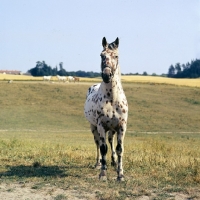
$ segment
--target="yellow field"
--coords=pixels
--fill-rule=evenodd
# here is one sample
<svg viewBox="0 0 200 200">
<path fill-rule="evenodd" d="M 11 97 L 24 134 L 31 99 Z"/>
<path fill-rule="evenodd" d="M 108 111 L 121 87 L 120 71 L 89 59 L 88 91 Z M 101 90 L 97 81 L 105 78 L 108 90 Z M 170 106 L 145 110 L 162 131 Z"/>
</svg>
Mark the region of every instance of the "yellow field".
<svg viewBox="0 0 200 200">
<path fill-rule="evenodd" d="M 160 84 L 169 84 L 182 86 L 199 87 L 200 87 L 200 78 L 196 79 L 177 79 L 164 77 L 146 76 L 122 76 L 122 82 L 134 82 L 141 83 Z M 17 81 L 43 81 L 43 77 L 37 77 L 22 75 L 7 75 L 0 74 L 0 81 L 16 80 Z M 83 82 L 101 82 L 101 78 L 82 78 L 81 76 L 80 81 Z M 53 76 L 51 80 L 53 81 L 57 81 L 57 77 L 55 76 Z"/>
<path fill-rule="evenodd" d="M 43 77 L 37 77 L 25 75 L 18 75 L 0 74 L 0 81 L 7 81 L 11 80 L 16 81 L 43 81 Z M 80 81 L 95 82 L 99 82 L 101 81 L 100 78 L 82 78 L 81 76 Z M 58 81 L 58 80 L 56 76 L 52 76 L 51 82 L 52 81 Z"/>
<path fill-rule="evenodd" d="M 199 87 L 200 87 L 200 79 L 179 79 L 163 77 L 147 76 L 122 76 L 122 81 L 128 82 L 132 82 L 147 83 L 151 83 L 168 84 L 184 86 Z"/>
<path fill-rule="evenodd" d="M 36 77 L 24 75 L 14 75 L 4 74 L 0 74 L 0 80 L 6 80 L 4 81 L 10 80 L 25 81 L 30 81 L 43 80 L 43 77 Z"/>
</svg>

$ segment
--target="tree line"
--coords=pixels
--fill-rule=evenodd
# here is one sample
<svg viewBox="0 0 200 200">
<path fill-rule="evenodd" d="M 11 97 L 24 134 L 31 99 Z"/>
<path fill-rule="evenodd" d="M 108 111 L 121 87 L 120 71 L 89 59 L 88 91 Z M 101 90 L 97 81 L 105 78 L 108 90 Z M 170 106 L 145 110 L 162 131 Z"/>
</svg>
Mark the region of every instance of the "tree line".
<svg viewBox="0 0 200 200">
<path fill-rule="evenodd" d="M 46 61 L 37 61 L 35 67 L 28 70 L 28 74 L 29 73 L 33 76 L 54 76 L 58 75 L 63 76 L 72 76 L 85 77 L 89 77 L 94 78 L 92 77 L 97 77 L 101 76 L 101 74 L 97 72 L 87 72 L 79 70 L 80 71 L 73 71 L 69 72 L 65 70 L 63 66 L 63 62 L 60 62 L 59 65 L 59 70 L 57 66 L 54 68 L 53 68 L 44 62 Z"/>
<path fill-rule="evenodd" d="M 80 71 L 82 70 L 76 71 L 66 71 L 63 66 L 63 62 L 59 62 L 59 70 L 57 66 L 53 68 L 47 64 L 43 61 L 37 61 L 35 67 L 27 71 L 33 76 L 54 76 L 58 75 L 63 76 L 71 76 L 86 77 L 90 77 L 92 78 L 101 76 L 101 73 L 90 71 L 91 72 Z M 160 76 L 166 76 L 172 78 L 196 78 L 200 77 L 200 59 L 195 59 L 197 60 L 192 60 L 192 61 L 185 64 L 176 63 L 175 65 L 170 65 L 169 69 L 167 74 L 163 74 Z M 135 73 L 121 74 L 124 75 L 139 75 L 148 76 L 147 72 L 143 72 L 143 74 Z M 157 76 L 154 72 L 151 76 Z"/>
<path fill-rule="evenodd" d="M 72 76 L 85 77 L 89 77 L 93 78 L 96 77 L 100 77 L 101 75 L 101 73 L 91 71 L 87 72 L 79 70 L 80 71 L 66 71 L 63 66 L 63 62 L 60 62 L 59 65 L 59 70 L 57 66 L 54 68 L 53 68 L 44 62 L 46 61 L 37 61 L 35 67 L 28 70 L 28 73 L 32 75 L 33 76 L 54 76 L 58 75 L 63 76 Z M 142 75 L 144 76 L 151 75 L 146 72 L 146 71 L 141 74 L 139 73 L 129 73 L 123 74 L 122 72 L 122 75 Z M 155 73 L 150 74 L 153 76 L 157 76 L 157 74 Z M 160 76 L 167 76 L 164 74 Z"/>
<path fill-rule="evenodd" d="M 175 64 L 175 66 L 171 65 L 168 70 L 168 77 L 175 78 L 196 78 L 200 77 L 200 60 L 198 59 L 192 61 L 190 62 L 185 63 L 187 64 L 182 64 L 182 65 L 179 63 Z"/>
</svg>

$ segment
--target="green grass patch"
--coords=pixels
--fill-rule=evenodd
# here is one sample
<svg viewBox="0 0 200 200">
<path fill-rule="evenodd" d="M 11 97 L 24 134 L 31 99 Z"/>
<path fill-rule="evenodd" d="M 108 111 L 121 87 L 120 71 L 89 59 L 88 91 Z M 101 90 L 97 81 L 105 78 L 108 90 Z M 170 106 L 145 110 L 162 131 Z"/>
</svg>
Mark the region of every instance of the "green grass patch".
<svg viewBox="0 0 200 200">
<path fill-rule="evenodd" d="M 46 130 L 55 131 L 60 130 L 64 131 L 77 130 L 88 130 L 89 125 L 84 116 L 83 110 L 87 89 L 91 84 L 82 83 L 76 84 L 61 84 L 39 83 L 19 83 L 8 84 L 1 81 L 0 88 L 0 107 L 1 111 L 0 120 L 0 129 L 5 130 L 20 130 L 24 129 L 35 130 Z M 124 88 L 128 101 L 129 106 L 128 131 L 141 132 L 200 132 L 200 108 L 199 104 L 200 100 L 200 89 L 198 88 L 163 85 L 140 84 L 134 83 L 124 83 Z"/>
</svg>

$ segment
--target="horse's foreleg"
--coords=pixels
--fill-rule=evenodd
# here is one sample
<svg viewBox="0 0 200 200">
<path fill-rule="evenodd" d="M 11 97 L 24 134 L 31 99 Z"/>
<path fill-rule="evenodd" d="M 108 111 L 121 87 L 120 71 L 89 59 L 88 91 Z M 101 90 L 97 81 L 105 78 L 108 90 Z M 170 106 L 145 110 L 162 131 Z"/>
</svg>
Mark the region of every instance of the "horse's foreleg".
<svg viewBox="0 0 200 200">
<path fill-rule="evenodd" d="M 103 127 L 104 126 L 98 126 L 98 131 L 100 134 L 100 152 L 102 157 L 101 162 L 102 166 L 101 167 L 101 171 L 99 177 L 100 180 L 107 180 L 106 174 L 107 168 L 106 158 L 107 150 L 106 137 L 106 133 Z"/>
<path fill-rule="evenodd" d="M 100 155 L 100 147 L 99 142 L 100 140 L 99 135 L 97 129 L 97 127 L 91 124 L 91 130 L 94 136 L 94 140 L 96 145 L 97 150 L 97 154 L 95 167 L 96 169 L 100 169 L 101 168 Z"/>
<path fill-rule="evenodd" d="M 109 131 L 108 138 L 108 140 L 110 144 L 112 154 L 111 155 L 111 166 L 112 166 L 116 167 L 117 165 L 116 158 L 116 154 L 114 146 L 114 137 L 115 131 Z"/>
<path fill-rule="evenodd" d="M 118 175 L 117 180 L 122 181 L 124 180 L 123 169 L 123 164 L 122 160 L 124 149 L 124 139 L 126 127 L 121 127 L 118 132 L 117 138 L 117 142 L 116 151 L 118 158 L 118 166 L 117 171 Z"/>
</svg>

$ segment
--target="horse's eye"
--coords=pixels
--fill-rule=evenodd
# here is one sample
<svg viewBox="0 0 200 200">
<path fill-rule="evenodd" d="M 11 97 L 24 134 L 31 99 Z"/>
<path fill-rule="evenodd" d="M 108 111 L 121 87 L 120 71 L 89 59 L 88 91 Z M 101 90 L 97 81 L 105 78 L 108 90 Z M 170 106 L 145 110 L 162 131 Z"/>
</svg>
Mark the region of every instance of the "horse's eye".
<svg viewBox="0 0 200 200">
<path fill-rule="evenodd" d="M 116 60 L 118 57 L 119 56 L 115 56 Z"/>
</svg>

